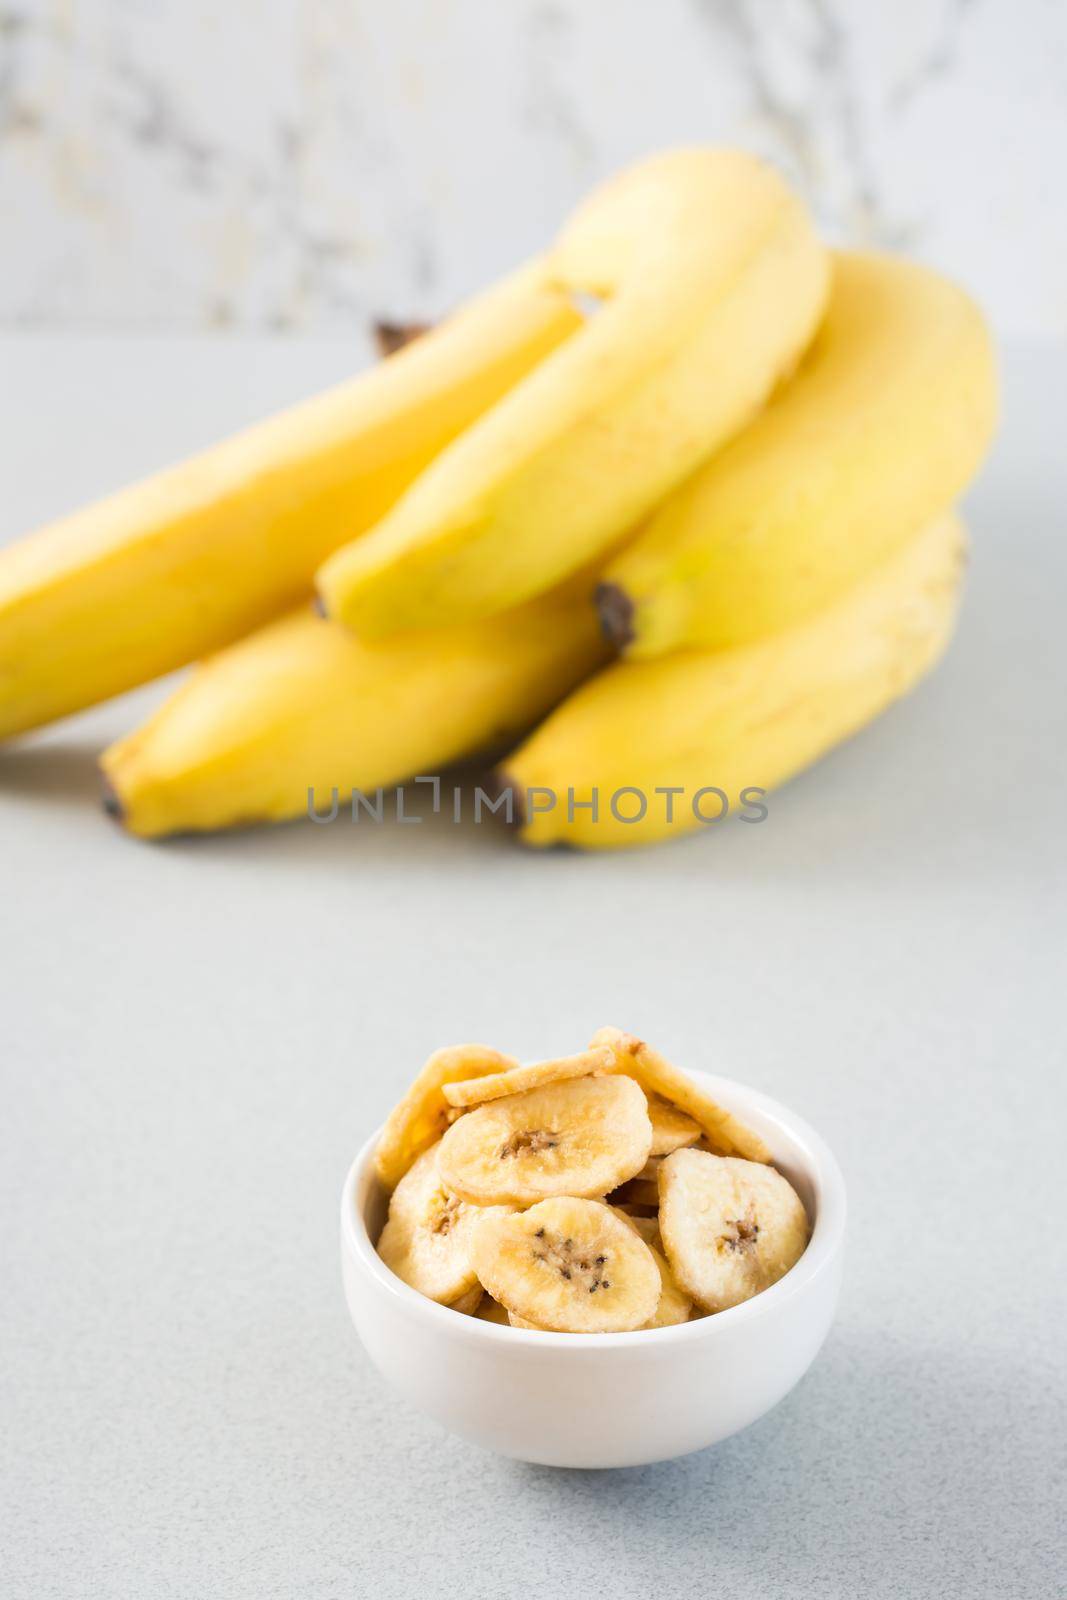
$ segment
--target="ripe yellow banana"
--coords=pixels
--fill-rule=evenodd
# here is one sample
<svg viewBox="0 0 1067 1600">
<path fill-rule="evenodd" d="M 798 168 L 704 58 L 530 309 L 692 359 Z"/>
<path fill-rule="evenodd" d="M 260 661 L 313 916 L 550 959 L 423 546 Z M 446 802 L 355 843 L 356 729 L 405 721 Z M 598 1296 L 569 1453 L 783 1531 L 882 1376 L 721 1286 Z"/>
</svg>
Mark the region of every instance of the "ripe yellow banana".
<svg viewBox="0 0 1067 1600">
<path fill-rule="evenodd" d="M 313 789 L 318 811 L 329 811 L 332 789 L 344 800 L 355 789 L 369 792 L 519 736 L 608 654 L 588 602 L 588 575 L 580 581 L 484 622 L 367 644 L 306 608 L 283 617 L 198 666 L 180 688 L 141 728 L 106 750 L 101 762 L 112 806 L 132 833 L 147 837 L 304 816 Z"/>
<path fill-rule="evenodd" d="M 311 575 L 326 554 L 375 522 L 433 456 L 581 323 L 579 314 L 534 262 L 374 370 L 286 411 L 185 462 L 38 531 L 0 553 L 0 738 L 26 730 L 160 675 L 242 635 L 311 593 Z"/>
<path fill-rule="evenodd" d="M 741 152 L 692 148 L 659 155 L 606 184 L 579 210 L 543 263 L 547 284 L 568 294 L 597 296 L 604 304 L 575 337 L 557 350 L 443 453 L 367 537 L 335 553 L 318 572 L 317 587 L 328 613 L 368 637 L 490 614 L 547 588 L 603 551 L 754 415 L 781 374 L 791 369 L 813 334 L 825 302 L 829 262 L 802 207 L 774 172 Z"/>
<path fill-rule="evenodd" d="M 772 789 L 857 730 L 916 683 L 944 651 L 953 629 L 964 546 L 963 529 L 951 515 L 929 526 L 827 609 L 792 628 L 747 646 L 725 651 L 689 651 L 649 661 L 614 664 L 570 696 L 507 761 L 500 780 L 525 800 L 524 839 L 535 846 L 566 842 L 587 848 L 636 846 L 679 835 L 718 818 L 723 804 L 713 790 L 723 791 L 732 813 L 756 803 L 745 791 Z"/>
<path fill-rule="evenodd" d="M 820 609 L 953 503 L 981 462 L 996 413 L 996 378 L 990 340 L 979 311 L 962 291 L 934 273 L 908 262 L 871 255 L 838 254 L 826 317 L 796 375 L 751 425 L 654 513 L 643 530 L 607 566 L 597 595 L 605 631 L 631 657 L 653 656 L 686 646 L 731 647 L 772 633 Z"/>
</svg>

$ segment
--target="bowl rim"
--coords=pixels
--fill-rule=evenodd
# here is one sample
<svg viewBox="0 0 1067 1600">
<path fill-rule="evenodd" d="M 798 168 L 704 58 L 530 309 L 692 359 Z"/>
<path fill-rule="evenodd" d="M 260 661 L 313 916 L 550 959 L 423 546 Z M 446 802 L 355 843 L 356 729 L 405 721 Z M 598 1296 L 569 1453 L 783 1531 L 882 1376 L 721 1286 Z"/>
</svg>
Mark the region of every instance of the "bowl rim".
<svg viewBox="0 0 1067 1600">
<path fill-rule="evenodd" d="M 815 1220 L 808 1246 L 796 1264 L 778 1282 L 741 1304 L 695 1320 L 662 1328 L 588 1334 L 514 1328 L 456 1312 L 426 1297 L 397 1277 L 378 1256 L 356 1200 L 382 1131 L 380 1125 L 361 1146 L 346 1175 L 341 1194 L 341 1245 L 351 1261 L 391 1296 L 408 1315 L 438 1323 L 442 1334 L 467 1341 L 505 1341 L 508 1348 L 563 1349 L 576 1353 L 631 1348 L 662 1348 L 664 1344 L 712 1340 L 737 1327 L 741 1320 L 774 1315 L 811 1284 L 838 1257 L 843 1244 L 847 1212 L 846 1186 L 842 1172 L 828 1145 L 808 1122 L 772 1097 L 739 1081 L 691 1068 L 687 1074 L 708 1087 L 727 1109 L 742 1117 L 746 1109 L 754 1109 L 781 1128 L 799 1148 L 814 1196 Z"/>
</svg>

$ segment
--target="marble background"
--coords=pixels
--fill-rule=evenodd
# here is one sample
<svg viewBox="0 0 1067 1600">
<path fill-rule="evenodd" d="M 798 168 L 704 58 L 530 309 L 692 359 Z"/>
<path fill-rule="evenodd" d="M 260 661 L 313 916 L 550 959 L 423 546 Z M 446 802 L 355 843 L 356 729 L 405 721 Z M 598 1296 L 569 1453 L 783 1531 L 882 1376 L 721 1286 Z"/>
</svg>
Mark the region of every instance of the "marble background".
<svg viewBox="0 0 1067 1600">
<path fill-rule="evenodd" d="M 0 3 L 0 323 L 9 328 L 61 331 L 284 331 L 329 335 L 375 315 L 433 315 L 549 237 L 559 218 L 596 177 L 650 149 L 685 140 L 738 141 L 776 160 L 802 189 L 832 237 L 911 251 L 970 283 L 1005 334 L 1067 334 L 1067 217 L 1055 184 L 1067 152 L 1067 6 L 1056 0 L 407 0 L 5 0 Z"/>
</svg>

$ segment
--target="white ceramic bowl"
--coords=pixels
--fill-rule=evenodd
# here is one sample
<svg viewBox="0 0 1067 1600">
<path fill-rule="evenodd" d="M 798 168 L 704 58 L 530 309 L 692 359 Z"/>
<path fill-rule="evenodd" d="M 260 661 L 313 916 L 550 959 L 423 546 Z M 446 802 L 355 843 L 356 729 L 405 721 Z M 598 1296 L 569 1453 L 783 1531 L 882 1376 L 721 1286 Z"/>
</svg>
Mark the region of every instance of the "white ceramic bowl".
<svg viewBox="0 0 1067 1600">
<path fill-rule="evenodd" d="M 497 1325 L 437 1306 L 399 1280 L 377 1256 L 374 1248 L 387 1203 L 373 1172 L 374 1135 L 359 1153 L 344 1183 L 341 1211 L 342 1270 L 346 1299 L 355 1328 L 374 1364 L 402 1396 L 456 1434 L 508 1456 L 543 1464 L 585 1468 L 639 1465 L 684 1454 L 716 1443 L 757 1420 L 789 1392 L 812 1363 L 833 1321 L 841 1275 L 846 1209 L 844 1181 L 831 1151 L 806 1123 L 775 1101 L 728 1079 L 693 1072 L 718 1101 L 762 1135 L 777 1165 L 795 1186 L 813 1221 L 812 1237 L 804 1256 L 780 1282 L 742 1305 L 687 1324 L 642 1332 L 591 1335 L 533 1332 Z"/>
</svg>

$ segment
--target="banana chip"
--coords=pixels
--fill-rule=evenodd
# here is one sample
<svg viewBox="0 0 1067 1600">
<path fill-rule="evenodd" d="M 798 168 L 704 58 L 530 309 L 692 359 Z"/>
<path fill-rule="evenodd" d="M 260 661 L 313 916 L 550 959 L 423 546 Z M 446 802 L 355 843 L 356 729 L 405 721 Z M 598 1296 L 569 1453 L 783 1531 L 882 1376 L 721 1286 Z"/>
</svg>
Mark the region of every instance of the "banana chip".
<svg viewBox="0 0 1067 1600">
<path fill-rule="evenodd" d="M 807 1245 L 809 1228 L 806 1212 L 791 1185 L 778 1171 L 761 1163 L 682 1148 L 665 1159 L 660 1172 L 660 1230 L 666 1254 L 679 1285 L 707 1311 L 717 1312 L 739 1304 L 775 1283 L 796 1263 Z"/>
<path fill-rule="evenodd" d="M 612 1207 L 623 1222 L 639 1235 L 650 1249 L 660 1274 L 661 1290 L 656 1312 L 645 1326 L 651 1328 L 673 1325 L 690 1320 L 693 1313 L 693 1302 L 678 1284 L 669 1263 L 663 1253 L 657 1217 L 635 1217 L 617 1207 Z"/>
<path fill-rule="evenodd" d="M 480 1283 L 476 1283 L 474 1287 L 454 1301 L 449 1303 L 449 1309 L 467 1315 L 478 1315 L 480 1307 L 485 1297 Z"/>
<path fill-rule="evenodd" d="M 650 1157 L 643 1168 L 632 1178 L 607 1196 L 608 1202 L 613 1205 L 657 1209 L 659 1204 L 658 1173 L 663 1158 Z"/>
<path fill-rule="evenodd" d="M 448 1129 L 441 1143 L 439 1165 L 442 1179 L 450 1190 L 472 1204 L 530 1205 L 553 1196 L 600 1198 L 645 1166 L 652 1138 L 645 1097 L 633 1081 L 620 1075 L 566 1080 L 493 1101 L 466 1113 Z"/>
<path fill-rule="evenodd" d="M 650 1328 L 669 1326 L 689 1321 L 693 1306 L 692 1298 L 680 1288 L 669 1263 L 659 1248 L 653 1244 L 648 1245 L 660 1275 L 660 1294 L 656 1310 L 651 1319 L 644 1326 Z"/>
<path fill-rule="evenodd" d="M 431 1299 L 459 1310 L 476 1309 L 482 1290 L 468 1256 L 472 1224 L 487 1214 L 464 1204 L 442 1184 L 438 1162 L 440 1143 L 421 1154 L 396 1187 L 390 1202 L 388 1216 L 377 1246 L 380 1257 L 399 1278 Z"/>
<path fill-rule="evenodd" d="M 612 1208 L 621 1219 L 628 1225 L 650 1246 L 661 1249 L 661 1243 L 659 1232 L 658 1214 L 652 1216 L 636 1215 L 613 1203 Z"/>
<path fill-rule="evenodd" d="M 443 1093 L 444 1086 L 452 1081 L 471 1080 L 487 1074 L 499 1074 L 517 1065 L 513 1058 L 486 1046 L 467 1044 L 440 1049 L 432 1054 L 405 1095 L 386 1120 L 375 1156 L 376 1172 L 384 1187 L 391 1192 L 420 1154 L 441 1138 L 452 1119 L 451 1109 Z"/>
<path fill-rule="evenodd" d="M 661 1277 L 652 1253 L 636 1233 L 600 1201 L 558 1197 L 540 1202 L 526 1212 L 488 1217 L 479 1223 L 472 1236 L 472 1257 L 479 1280 L 510 1313 L 511 1320 L 543 1330 L 582 1333 L 624 1331 L 642 1327 L 655 1317 L 661 1296 Z"/>
<path fill-rule="evenodd" d="M 651 1157 L 663 1157 L 677 1149 L 695 1144 L 701 1136 L 702 1130 L 699 1123 L 654 1092 L 648 1096 L 649 1115 L 653 1131 Z"/>
<path fill-rule="evenodd" d="M 606 1072 L 612 1067 L 614 1056 L 608 1049 L 592 1049 L 577 1055 L 531 1063 L 470 1080 L 443 1085 L 443 1093 L 450 1106 L 464 1108 L 531 1089 L 548 1083 L 586 1076 L 595 1072 Z"/>
<path fill-rule="evenodd" d="M 591 1042 L 592 1048 L 606 1046 L 614 1052 L 616 1060 L 613 1070 L 634 1077 L 648 1095 L 656 1095 L 672 1103 L 697 1123 L 719 1152 L 767 1164 L 772 1158 L 762 1140 L 647 1044 L 634 1036 L 611 1026 L 597 1031 Z"/>
<path fill-rule="evenodd" d="M 477 1319 L 494 1323 L 500 1325 L 509 1325 L 509 1314 L 504 1306 L 487 1294 L 482 1293 L 481 1303 L 475 1313 Z"/>
</svg>

